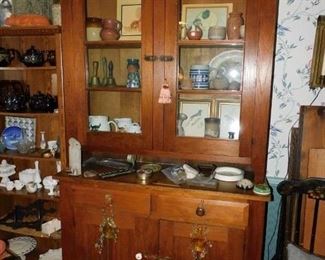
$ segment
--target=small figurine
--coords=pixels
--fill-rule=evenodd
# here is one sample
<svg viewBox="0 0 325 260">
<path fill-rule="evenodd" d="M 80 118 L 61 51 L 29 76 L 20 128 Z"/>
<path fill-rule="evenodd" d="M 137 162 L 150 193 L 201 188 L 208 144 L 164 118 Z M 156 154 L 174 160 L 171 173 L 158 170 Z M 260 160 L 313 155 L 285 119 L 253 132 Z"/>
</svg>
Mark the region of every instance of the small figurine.
<svg viewBox="0 0 325 260">
<path fill-rule="evenodd" d="M 75 175 L 81 175 L 81 146 L 80 142 L 76 139 L 72 137 L 69 140 L 69 165 L 71 172 L 75 173 Z"/>
</svg>

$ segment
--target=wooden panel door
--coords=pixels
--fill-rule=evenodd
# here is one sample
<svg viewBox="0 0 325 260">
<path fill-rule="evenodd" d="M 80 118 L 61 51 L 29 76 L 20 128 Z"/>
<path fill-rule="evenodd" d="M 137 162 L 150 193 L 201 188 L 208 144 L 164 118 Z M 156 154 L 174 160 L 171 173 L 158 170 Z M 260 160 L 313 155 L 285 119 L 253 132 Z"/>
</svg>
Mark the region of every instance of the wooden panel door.
<svg viewBox="0 0 325 260">
<path fill-rule="evenodd" d="M 175 222 L 162 220 L 160 223 L 159 248 L 159 257 L 169 257 L 174 260 L 186 260 L 195 259 L 192 252 L 193 244 L 191 241 L 191 235 L 196 224 L 189 223 Z M 207 260 L 231 260 L 229 259 L 237 260 L 244 259 L 245 245 L 245 230 L 229 228 L 224 226 L 212 226 L 206 226 L 207 230 L 206 239 L 212 243 L 208 248 L 207 253 L 204 259 Z"/>
<path fill-rule="evenodd" d="M 123 205 L 119 207 L 119 199 L 115 199 L 116 203 L 113 202 L 114 208 L 114 220 L 118 229 L 117 241 L 110 240 L 110 241 L 105 240 L 101 254 L 99 254 L 95 246 L 100 236 L 100 232 L 99 228 L 104 219 L 103 213 L 104 205 L 98 201 L 96 196 L 92 196 L 94 202 L 90 203 L 91 199 L 86 195 L 90 193 L 90 189 L 76 191 L 73 187 L 63 184 L 61 187 L 61 196 L 71 198 L 62 201 L 60 205 L 61 209 L 63 255 L 64 259 L 108 259 L 113 260 L 134 259 L 137 252 L 145 252 L 148 254 L 156 254 L 158 245 L 158 231 L 159 225 L 158 221 L 151 220 L 142 214 L 123 209 Z M 100 189 L 97 194 L 102 195 Z M 86 191 L 86 193 L 81 194 L 81 191 Z"/>
</svg>

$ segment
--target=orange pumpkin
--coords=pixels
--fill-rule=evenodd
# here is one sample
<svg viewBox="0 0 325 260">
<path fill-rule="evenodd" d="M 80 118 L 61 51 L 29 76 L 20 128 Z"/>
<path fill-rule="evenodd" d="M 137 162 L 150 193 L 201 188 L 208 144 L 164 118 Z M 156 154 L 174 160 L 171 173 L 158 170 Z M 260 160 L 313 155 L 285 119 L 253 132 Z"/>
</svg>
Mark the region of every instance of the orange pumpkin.
<svg viewBox="0 0 325 260">
<path fill-rule="evenodd" d="M 5 20 L 5 24 L 9 26 L 46 26 L 50 25 L 49 19 L 46 16 L 34 14 L 21 14 L 17 15 L 12 15 Z"/>
</svg>

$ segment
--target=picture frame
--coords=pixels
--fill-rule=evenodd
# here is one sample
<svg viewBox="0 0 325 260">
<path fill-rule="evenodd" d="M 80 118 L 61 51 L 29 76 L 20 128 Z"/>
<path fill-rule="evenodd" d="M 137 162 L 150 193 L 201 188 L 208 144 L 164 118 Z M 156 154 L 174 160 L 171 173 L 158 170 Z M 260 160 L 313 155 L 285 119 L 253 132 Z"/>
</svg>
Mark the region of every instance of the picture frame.
<svg viewBox="0 0 325 260">
<path fill-rule="evenodd" d="M 220 119 L 220 133 L 219 138 L 224 139 L 239 139 L 240 123 L 240 102 L 221 101 L 217 103 L 217 110 L 218 116 Z M 230 134 L 231 131 L 234 134 Z"/>
<path fill-rule="evenodd" d="M 200 137 L 204 137 L 205 129 L 205 123 L 204 119 L 211 116 L 212 100 L 188 100 L 184 99 L 179 101 L 179 113 L 185 114 L 186 116 L 182 122 L 178 122 L 178 136 Z"/>
<path fill-rule="evenodd" d="M 210 3 L 212 4 L 206 3 L 208 4 L 182 4 L 182 15 L 181 20 L 187 24 L 187 26 L 191 26 L 196 23 L 201 23 L 200 29 L 201 28 L 203 32 L 202 39 L 208 39 L 208 31 L 210 26 L 222 26 L 227 27 L 227 22 L 228 14 L 232 11 L 233 7 L 233 3 L 228 3 L 216 4 Z M 207 13 L 209 14 L 207 17 Z"/>
<path fill-rule="evenodd" d="M 141 0 L 117 0 L 117 20 L 121 21 L 122 25 L 120 40 L 141 40 Z"/>
</svg>

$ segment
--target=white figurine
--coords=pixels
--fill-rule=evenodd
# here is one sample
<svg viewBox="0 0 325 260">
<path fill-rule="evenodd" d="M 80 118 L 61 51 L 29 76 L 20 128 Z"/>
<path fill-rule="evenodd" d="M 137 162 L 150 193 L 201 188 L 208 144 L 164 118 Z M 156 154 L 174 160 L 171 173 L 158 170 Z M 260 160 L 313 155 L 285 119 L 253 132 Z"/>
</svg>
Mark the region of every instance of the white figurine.
<svg viewBox="0 0 325 260">
<path fill-rule="evenodd" d="M 69 140 L 69 165 L 71 172 L 75 173 L 75 175 L 81 175 L 81 145 L 79 141 L 72 137 Z"/>
<path fill-rule="evenodd" d="M 39 165 L 39 161 L 36 161 L 34 162 L 35 166 L 35 170 L 34 181 L 37 185 L 38 190 L 39 189 L 42 188 L 42 184 L 41 183 L 42 181 L 40 173 Z"/>
</svg>

